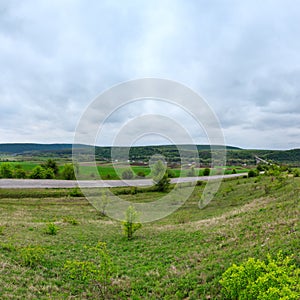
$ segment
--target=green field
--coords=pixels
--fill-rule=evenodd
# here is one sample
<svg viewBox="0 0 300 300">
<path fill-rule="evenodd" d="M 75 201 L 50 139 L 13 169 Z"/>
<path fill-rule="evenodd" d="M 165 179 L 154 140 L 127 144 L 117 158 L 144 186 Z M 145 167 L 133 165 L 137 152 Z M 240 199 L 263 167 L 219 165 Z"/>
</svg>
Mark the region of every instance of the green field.
<svg viewBox="0 0 300 300">
<path fill-rule="evenodd" d="M 121 178 L 123 173 L 127 168 L 121 164 L 114 167 L 112 163 L 101 163 L 97 165 L 97 169 L 102 179 L 111 179 L 115 180 Z M 95 170 L 91 165 L 92 164 L 88 162 L 80 167 L 80 178 L 88 180 L 89 179 L 99 179 L 98 175 Z M 25 170 L 28 177 L 31 171 L 37 166 L 41 164 L 44 161 L 13 161 L 8 163 L 10 163 L 12 167 L 19 165 Z M 137 177 L 140 172 L 144 174 L 146 178 L 150 178 L 151 169 L 147 166 L 136 166 L 132 165 L 134 166 L 130 166 L 135 177 Z M 178 168 L 171 169 L 172 175 L 174 177 L 184 177 L 191 176 L 190 173 L 191 169 L 189 166 L 185 166 L 182 170 Z M 228 166 L 224 168 L 225 174 L 231 174 L 234 168 L 238 174 L 239 173 L 248 172 L 249 169 L 244 167 L 238 166 Z M 59 172 L 58 179 L 62 179 L 61 175 L 65 162 L 61 161 L 58 161 Z M 202 176 L 204 168 L 194 168 L 194 176 Z M 220 173 L 220 168 L 214 168 L 211 173 L 213 175 Z M 3 163 L 7 162 L 0 162 L 0 167 Z"/>
<path fill-rule="evenodd" d="M 69 189 L 22 190 L 0 190 L 0 299 L 100 299 L 99 288 L 93 283 L 88 284 L 83 278 L 72 278 L 64 266 L 69 260 L 84 261 L 94 261 L 95 254 L 87 249 L 94 246 L 100 241 L 105 242 L 114 267 L 105 296 L 106 299 L 224 299 L 219 281 L 223 272 L 233 263 L 240 263 L 251 257 L 266 259 L 267 254 L 276 255 L 281 249 L 284 255 L 294 255 L 294 263 L 300 268 L 299 209 L 300 179 L 291 177 L 287 178 L 261 177 L 257 178 L 237 179 L 223 182 L 214 200 L 201 211 L 198 207 L 198 201 L 204 186 L 196 186 L 194 193 L 181 209 L 163 219 L 143 226 L 130 242 L 123 236 L 120 222 L 114 221 L 102 216 L 83 197 L 71 197 Z M 120 195 L 133 202 L 151 201 L 163 195 L 157 192 Z M 49 225 L 52 221 L 58 229 L 57 235 L 46 234 L 45 230 Z M 112 190 L 122 194 L 123 188 Z M 298 293 L 300 285 L 298 280 Z"/>
</svg>

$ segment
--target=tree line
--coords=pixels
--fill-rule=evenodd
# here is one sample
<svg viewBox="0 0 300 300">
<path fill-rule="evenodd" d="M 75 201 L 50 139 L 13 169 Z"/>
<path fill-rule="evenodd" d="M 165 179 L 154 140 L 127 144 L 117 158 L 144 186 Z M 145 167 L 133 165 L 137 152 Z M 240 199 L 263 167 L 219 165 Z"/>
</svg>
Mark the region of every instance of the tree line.
<svg viewBox="0 0 300 300">
<path fill-rule="evenodd" d="M 27 179 L 25 178 L 34 179 L 56 179 L 75 180 L 76 178 L 75 173 L 78 173 L 79 167 L 71 163 L 67 163 L 60 169 L 58 165 L 53 159 L 48 159 L 46 162 L 36 166 L 30 171 L 25 171 L 20 163 L 15 165 L 11 163 L 5 162 L 0 165 L 0 178 L 12 178 Z"/>
</svg>

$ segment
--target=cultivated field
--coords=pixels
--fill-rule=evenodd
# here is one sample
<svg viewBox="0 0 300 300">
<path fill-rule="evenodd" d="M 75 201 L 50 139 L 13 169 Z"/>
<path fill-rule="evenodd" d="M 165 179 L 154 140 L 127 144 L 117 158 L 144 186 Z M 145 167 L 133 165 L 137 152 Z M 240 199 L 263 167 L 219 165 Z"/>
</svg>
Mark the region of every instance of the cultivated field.
<svg viewBox="0 0 300 300">
<path fill-rule="evenodd" d="M 99 179 L 99 175 L 105 180 L 117 180 L 122 179 L 122 173 L 130 167 L 124 167 L 124 163 L 97 163 L 97 170 L 96 172 L 91 162 L 81 163 L 79 170 L 80 179 L 88 180 Z M 13 175 L 15 168 L 20 168 L 25 171 L 24 178 L 29 178 L 35 168 L 44 164 L 48 160 L 24 161 L 12 161 L 12 156 L 5 161 L 0 161 L 0 171 L 2 165 L 6 165 L 9 164 Z M 205 168 L 193 168 L 188 165 L 183 165 L 182 170 L 179 167 L 175 168 L 169 168 L 170 176 L 176 178 L 180 177 L 199 176 L 203 176 Z M 132 172 L 133 178 L 151 178 L 151 168 L 147 165 L 130 165 Z M 70 161 L 57 158 L 53 160 L 57 165 L 58 169 L 58 174 L 52 179 L 64 179 L 63 173 L 64 165 L 70 163 Z M 232 172 L 241 173 L 248 172 L 249 168 L 241 166 L 227 166 L 222 168 L 225 174 L 231 174 Z M 221 172 L 221 167 L 216 167 L 210 171 L 212 175 L 216 175 Z M 0 173 L 0 179 L 1 177 L 1 171 Z"/>
</svg>

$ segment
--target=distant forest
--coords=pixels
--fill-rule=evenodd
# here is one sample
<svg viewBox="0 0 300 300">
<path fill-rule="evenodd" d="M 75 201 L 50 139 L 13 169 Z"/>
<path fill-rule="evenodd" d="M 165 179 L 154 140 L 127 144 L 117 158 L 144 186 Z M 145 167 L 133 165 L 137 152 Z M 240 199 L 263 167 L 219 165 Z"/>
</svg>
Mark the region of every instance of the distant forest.
<svg viewBox="0 0 300 300">
<path fill-rule="evenodd" d="M 95 154 L 97 160 L 111 161 L 113 152 L 113 159 L 129 159 L 135 163 L 148 161 L 154 155 L 158 154 L 164 156 L 167 161 L 171 163 L 178 163 L 182 160 L 186 162 L 190 162 L 198 155 L 200 163 L 208 165 L 211 161 L 211 150 L 209 145 L 180 145 L 180 153 L 176 145 L 147 146 L 129 147 L 96 147 L 85 145 L 75 145 L 74 149 L 78 155 L 81 155 L 83 159 L 88 157 L 91 153 Z M 230 146 L 226 146 L 227 158 L 227 165 L 256 164 L 255 155 L 265 160 L 280 164 L 287 164 L 296 166 L 300 166 L 300 149 L 284 150 L 252 150 L 239 148 Z M 0 154 L 19 157 L 54 157 L 71 158 L 72 152 L 72 144 L 43 144 L 21 143 L 0 144 Z M 218 149 L 224 149 L 224 146 L 215 146 L 213 151 L 218 152 Z M 195 146 L 197 150 L 195 152 Z"/>
</svg>

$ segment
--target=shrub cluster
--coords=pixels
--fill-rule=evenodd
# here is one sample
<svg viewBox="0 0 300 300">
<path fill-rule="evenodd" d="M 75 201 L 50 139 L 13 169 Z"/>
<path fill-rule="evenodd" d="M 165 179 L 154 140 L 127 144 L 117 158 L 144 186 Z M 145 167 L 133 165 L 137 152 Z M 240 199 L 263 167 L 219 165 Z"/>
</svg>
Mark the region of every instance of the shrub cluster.
<svg viewBox="0 0 300 300">
<path fill-rule="evenodd" d="M 220 281 L 222 288 L 222 292 L 225 299 L 245 299 L 249 300 L 253 299 L 300 299 L 300 284 L 299 279 L 300 273 L 300 269 L 295 266 L 292 262 L 291 257 L 284 257 L 280 251 L 275 259 L 268 255 L 266 263 L 258 259 L 250 258 L 239 266 L 234 264 L 224 272 Z"/>
<path fill-rule="evenodd" d="M 52 159 L 48 159 L 46 162 L 36 166 L 30 171 L 26 172 L 23 168 L 21 164 L 17 164 L 15 165 L 11 163 L 5 162 L 0 164 L 0 178 L 16 178 L 23 179 L 27 178 L 36 179 L 56 179 L 60 178 L 68 180 L 72 180 L 76 179 L 75 176 L 75 172 L 78 169 L 72 164 L 65 164 L 63 167 L 61 172 L 59 172 L 59 168 L 56 162 Z"/>
</svg>

